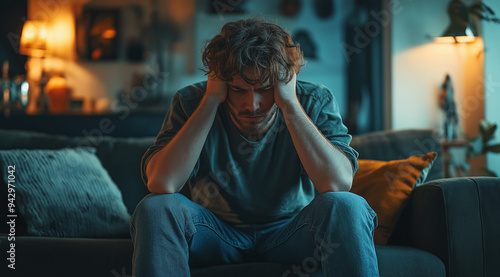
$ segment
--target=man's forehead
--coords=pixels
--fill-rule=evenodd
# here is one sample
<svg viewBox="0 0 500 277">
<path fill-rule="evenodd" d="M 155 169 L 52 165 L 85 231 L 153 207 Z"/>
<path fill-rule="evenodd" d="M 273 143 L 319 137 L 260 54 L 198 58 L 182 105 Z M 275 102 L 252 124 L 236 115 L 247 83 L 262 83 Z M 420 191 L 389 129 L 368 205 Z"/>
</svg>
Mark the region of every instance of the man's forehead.
<svg viewBox="0 0 500 277">
<path fill-rule="evenodd" d="M 233 86 L 243 88 L 248 88 L 252 87 L 255 88 L 267 87 L 271 86 L 271 83 L 268 79 L 265 83 L 261 83 L 255 82 L 257 83 L 251 84 L 247 83 L 241 76 L 240 74 L 235 74 L 237 75 L 234 75 L 232 80 L 227 83 L 231 86 Z M 256 80 L 256 81 L 260 78 L 256 78 L 254 74 L 251 78 L 249 74 L 245 74 L 246 77 L 251 80 Z"/>
</svg>

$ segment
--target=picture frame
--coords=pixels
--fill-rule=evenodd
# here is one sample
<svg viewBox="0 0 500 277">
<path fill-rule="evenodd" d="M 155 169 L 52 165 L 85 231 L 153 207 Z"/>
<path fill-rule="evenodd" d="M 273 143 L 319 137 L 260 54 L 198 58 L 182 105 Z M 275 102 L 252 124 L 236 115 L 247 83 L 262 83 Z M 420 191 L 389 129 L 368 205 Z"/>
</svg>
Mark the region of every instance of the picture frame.
<svg viewBox="0 0 500 277">
<path fill-rule="evenodd" d="M 119 56 L 119 43 L 121 35 L 120 26 L 120 13 L 118 9 L 106 9 L 88 8 L 83 10 L 77 18 L 76 30 L 77 36 L 77 54 L 81 60 L 90 61 L 104 61 L 117 60 Z"/>
</svg>

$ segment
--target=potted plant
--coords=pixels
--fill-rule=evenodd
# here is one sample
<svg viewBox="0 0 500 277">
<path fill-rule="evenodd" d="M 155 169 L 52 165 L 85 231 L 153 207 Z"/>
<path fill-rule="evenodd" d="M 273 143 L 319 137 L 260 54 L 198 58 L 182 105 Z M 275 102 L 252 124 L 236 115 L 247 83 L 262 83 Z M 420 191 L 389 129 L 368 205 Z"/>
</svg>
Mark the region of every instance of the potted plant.
<svg viewBox="0 0 500 277">
<path fill-rule="evenodd" d="M 495 138 L 494 134 L 497 128 L 497 124 L 491 124 L 484 120 L 481 120 L 479 127 L 479 136 L 473 139 L 469 140 L 467 155 L 467 159 L 469 162 L 472 157 L 476 157 L 481 155 L 485 155 L 488 153 L 500 153 L 500 144 L 492 144 L 492 140 Z M 492 176 L 497 177 L 496 173 L 486 167 L 481 169 L 483 174 L 482 175 L 488 176 Z"/>
</svg>

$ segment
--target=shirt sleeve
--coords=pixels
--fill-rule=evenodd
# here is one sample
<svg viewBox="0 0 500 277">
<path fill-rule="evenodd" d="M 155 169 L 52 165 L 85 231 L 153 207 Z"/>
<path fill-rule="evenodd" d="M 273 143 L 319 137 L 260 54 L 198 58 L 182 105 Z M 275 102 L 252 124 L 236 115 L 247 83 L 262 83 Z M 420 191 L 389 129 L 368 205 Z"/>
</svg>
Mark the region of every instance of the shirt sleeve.
<svg viewBox="0 0 500 277">
<path fill-rule="evenodd" d="M 197 106 L 198 105 L 192 105 L 193 103 L 184 97 L 178 92 L 174 97 L 165 118 L 161 129 L 155 140 L 154 144 L 147 149 L 141 160 L 141 175 L 144 183 L 147 184 L 148 181 L 146 173 L 146 169 L 149 162 L 153 156 L 170 142 L 186 122 Z M 199 167 L 199 160 L 198 160 L 192 173 L 191 176 L 196 173 Z"/>
<path fill-rule="evenodd" d="M 355 174 L 359 166 L 357 160 L 359 153 L 351 147 L 350 144 L 352 137 L 348 132 L 347 127 L 343 124 L 339 109 L 339 106 L 332 92 L 324 86 L 318 87 L 318 96 L 321 101 L 315 101 L 315 108 L 317 116 L 315 116 L 315 120 L 313 120 L 315 124 L 322 133 L 331 143 L 335 147 L 342 151 L 351 163 L 353 171 L 353 175 Z"/>
</svg>

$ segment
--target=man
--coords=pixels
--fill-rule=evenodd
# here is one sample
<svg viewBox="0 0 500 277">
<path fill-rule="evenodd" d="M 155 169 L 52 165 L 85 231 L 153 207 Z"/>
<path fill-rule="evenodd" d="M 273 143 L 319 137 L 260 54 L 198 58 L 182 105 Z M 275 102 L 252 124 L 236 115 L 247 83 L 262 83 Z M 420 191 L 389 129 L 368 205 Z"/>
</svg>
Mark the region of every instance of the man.
<svg viewBox="0 0 500 277">
<path fill-rule="evenodd" d="M 337 104 L 332 93 L 323 86 L 295 80 L 304 61 L 298 45 L 294 45 L 288 33 L 277 25 L 258 19 L 248 19 L 225 24 L 220 33 L 209 42 L 203 53 L 203 61 L 207 69 L 208 80 L 182 89 L 175 96 L 157 139 L 144 155 L 142 162 L 143 178 L 152 194 L 145 197 L 138 205 L 131 219 L 131 234 L 134 242 L 133 273 L 137 276 L 190 276 L 190 267 L 260 261 L 293 264 L 282 276 L 303 276 L 321 266 L 325 276 L 378 276 L 378 267 L 373 242 L 373 231 L 377 223 L 376 215 L 363 198 L 349 192 L 354 174 L 357 169 L 357 153 L 349 145 L 351 138 L 341 120 Z M 191 200 L 179 193 L 184 186 L 189 188 Z"/>
</svg>

